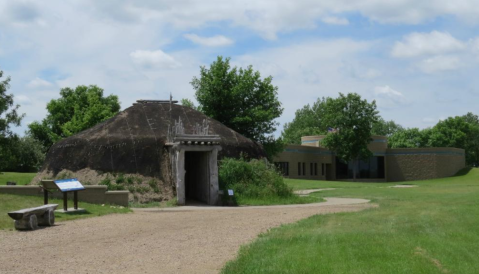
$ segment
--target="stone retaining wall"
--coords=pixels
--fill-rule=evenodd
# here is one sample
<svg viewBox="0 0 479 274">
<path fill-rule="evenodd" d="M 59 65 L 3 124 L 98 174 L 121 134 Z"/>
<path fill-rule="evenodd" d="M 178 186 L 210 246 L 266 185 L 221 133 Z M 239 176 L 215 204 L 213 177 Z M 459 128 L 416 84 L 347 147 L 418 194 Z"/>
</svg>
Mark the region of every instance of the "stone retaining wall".
<svg viewBox="0 0 479 274">
<path fill-rule="evenodd" d="M 100 186 L 85 186 L 85 190 L 78 192 L 78 197 L 79 201 L 91 203 L 96 204 L 113 204 L 123 206 L 128 206 L 128 197 L 129 191 L 107 191 L 107 186 L 102 185 Z M 41 187 L 37 186 L 0 186 L 0 193 L 5 194 L 23 195 L 34 196 L 38 196 L 43 197 L 43 191 Z M 54 192 L 49 194 L 49 197 L 62 199 L 64 195 L 60 192 Z M 68 192 L 68 198 L 73 200 L 73 192 Z"/>
</svg>

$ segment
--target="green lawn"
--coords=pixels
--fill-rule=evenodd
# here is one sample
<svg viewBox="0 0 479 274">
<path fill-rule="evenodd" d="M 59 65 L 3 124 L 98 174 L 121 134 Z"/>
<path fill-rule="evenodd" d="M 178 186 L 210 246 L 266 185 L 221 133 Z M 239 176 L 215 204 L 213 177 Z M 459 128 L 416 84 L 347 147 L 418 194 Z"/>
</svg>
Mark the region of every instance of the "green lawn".
<svg viewBox="0 0 479 274">
<path fill-rule="evenodd" d="M 7 172 L 2 173 L 4 174 L 0 174 L 0 185 L 6 185 L 7 181 L 12 181 L 17 182 L 17 185 L 23 185 L 27 184 L 35 177 L 36 173 L 25 173 Z"/>
<path fill-rule="evenodd" d="M 261 198 L 241 197 L 237 197 L 237 204 L 241 206 L 252 206 L 275 205 L 299 204 L 316 203 L 326 201 L 320 197 L 301 197 L 294 195 L 290 197 L 284 197 L 272 196 Z"/>
<path fill-rule="evenodd" d="M 7 230 L 14 230 L 13 220 L 7 214 L 8 212 L 22 209 L 24 208 L 35 207 L 43 205 L 43 197 L 24 196 L 4 194 L 0 194 L 0 230 L 6 229 Z M 92 217 L 115 213 L 127 213 L 132 211 L 129 208 L 125 208 L 117 206 L 91 204 L 83 202 L 79 202 L 79 207 L 86 209 L 86 213 L 81 213 L 77 214 L 73 213 L 55 213 L 56 221 L 61 221 L 72 220 L 82 218 Z M 55 204 L 59 204 L 59 208 L 62 208 L 63 201 L 59 199 L 50 199 L 48 203 Z M 69 201 L 69 205 L 72 205 L 73 201 Z"/>
<path fill-rule="evenodd" d="M 318 192 L 312 195 L 320 197 L 353 197 L 370 199 L 380 207 L 355 213 L 345 213 L 314 216 L 296 223 L 273 229 L 262 235 L 254 242 L 241 248 L 238 257 L 224 266 L 223 273 L 379 273 L 479 273 L 479 169 L 473 169 L 458 176 L 434 180 L 406 182 L 420 186 L 415 188 L 387 188 L 392 184 L 376 183 L 357 183 L 292 180 L 287 182 L 295 188 L 338 188 L 337 190 Z"/>
<path fill-rule="evenodd" d="M 374 187 L 372 188 L 381 187 L 394 185 L 401 184 L 411 184 L 411 182 L 391 183 L 375 183 L 353 182 L 348 182 L 326 181 L 311 180 L 291 179 L 285 179 L 286 183 L 295 190 L 311 189 L 326 188 L 363 188 Z"/>
</svg>

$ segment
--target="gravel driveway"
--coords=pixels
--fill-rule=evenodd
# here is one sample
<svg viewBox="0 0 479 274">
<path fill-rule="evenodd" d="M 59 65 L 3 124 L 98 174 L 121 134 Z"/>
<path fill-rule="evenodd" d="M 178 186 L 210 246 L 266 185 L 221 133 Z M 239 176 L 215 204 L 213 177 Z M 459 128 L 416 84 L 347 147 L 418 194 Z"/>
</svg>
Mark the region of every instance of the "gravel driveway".
<svg viewBox="0 0 479 274">
<path fill-rule="evenodd" d="M 142 209 L 130 214 L 110 215 L 106 216 L 59 223 L 52 227 L 29 232 L 14 232 L 0 231 L 0 273 L 130 273 L 217 273 L 227 261 L 234 258 L 240 246 L 252 241 L 259 234 L 282 224 L 295 222 L 313 215 L 350 211 L 357 211 L 374 206 L 361 199 L 350 199 L 330 198 L 326 203 L 302 205 L 227 208 L 221 207 L 182 207 L 167 209 Z"/>
</svg>

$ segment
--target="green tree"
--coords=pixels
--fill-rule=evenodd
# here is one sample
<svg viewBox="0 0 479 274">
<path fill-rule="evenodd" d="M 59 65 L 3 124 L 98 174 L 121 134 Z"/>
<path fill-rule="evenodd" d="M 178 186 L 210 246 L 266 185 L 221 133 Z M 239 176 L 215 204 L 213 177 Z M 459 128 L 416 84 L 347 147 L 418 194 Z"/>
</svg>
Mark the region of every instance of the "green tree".
<svg viewBox="0 0 479 274">
<path fill-rule="evenodd" d="M 455 117 L 450 117 L 442 121 L 440 121 L 432 128 L 428 143 L 428 146 L 435 147 L 446 147 L 465 148 L 466 146 L 467 138 L 470 133 L 470 129 L 471 125 L 467 123 L 464 117 L 457 116 Z"/>
<path fill-rule="evenodd" d="M 290 122 L 285 124 L 283 128 L 282 134 L 282 138 L 286 144 L 301 144 L 301 136 L 308 136 L 324 134 L 327 132 L 327 128 L 322 123 L 322 117 L 326 98 L 318 98 L 316 102 L 311 106 L 309 104 L 304 106 L 303 108 L 297 110 L 295 114 L 295 118 Z"/>
<path fill-rule="evenodd" d="M 191 108 L 198 111 L 201 111 L 199 107 L 195 106 L 195 104 L 190 99 L 184 98 L 180 100 L 181 105 L 184 106 Z"/>
<path fill-rule="evenodd" d="M 18 111 L 19 105 L 14 105 L 14 98 L 13 94 L 7 94 L 7 91 L 10 86 L 10 77 L 6 77 L 3 81 L 0 81 L 0 170 L 4 170 L 10 164 L 9 159 L 12 157 L 10 149 L 14 139 L 19 138 L 11 130 L 11 126 L 19 126 L 24 115 L 25 114 L 19 114 Z M 3 76 L 3 71 L 0 70 L 0 78 L 4 77 Z"/>
<path fill-rule="evenodd" d="M 421 130 L 417 128 L 410 128 L 404 129 L 398 131 L 391 135 L 388 139 L 388 146 L 391 148 L 411 148 L 426 147 L 428 144 L 430 132 L 430 129 Z"/>
<path fill-rule="evenodd" d="M 463 116 L 450 117 L 442 121 L 440 121 L 432 128 L 430 138 L 427 144 L 432 147 L 452 147 L 465 149 L 466 157 L 466 163 L 470 165 L 477 165 L 479 162 L 479 120 L 477 116 L 471 113 L 469 113 Z"/>
<path fill-rule="evenodd" d="M 392 120 L 386 122 L 383 118 L 379 118 L 377 122 L 373 124 L 372 130 L 372 134 L 374 135 L 378 135 L 387 136 L 387 137 L 391 136 L 397 132 L 402 130 L 404 129 L 401 125 L 397 124 Z"/>
<path fill-rule="evenodd" d="M 273 85 L 271 76 L 262 79 L 260 73 L 249 66 L 245 69 L 241 68 L 231 68 L 230 63 L 230 58 L 223 59 L 220 55 L 207 69 L 204 65 L 200 69 L 200 76 L 192 79 L 191 83 L 196 92 L 196 98 L 203 113 L 215 119 L 234 130 L 255 141 L 262 143 L 271 139 L 271 134 L 275 131 L 278 124 L 275 120 L 282 114 L 283 110 L 278 99 L 277 87 Z"/>
<path fill-rule="evenodd" d="M 2 156 L 6 160 L 2 170 L 18 172 L 34 172 L 38 171 L 42 164 L 45 158 L 44 148 L 41 143 L 37 140 L 33 138 L 27 136 L 27 137 L 18 138 L 17 136 L 13 136 L 7 140 L 8 145 L 4 151 L 5 152 Z"/>
<path fill-rule="evenodd" d="M 361 159 L 366 159 L 372 156 L 371 151 L 367 148 L 371 140 L 372 125 L 379 119 L 375 101 L 369 102 L 361 99 L 360 95 L 354 93 L 350 93 L 344 96 L 341 92 L 337 99 L 327 98 L 325 103 L 322 124 L 335 130 L 328 133 L 321 143 L 327 148 L 335 152 L 336 157 L 347 162 L 353 161 L 353 179 L 356 179 L 358 161 Z"/>
<path fill-rule="evenodd" d="M 465 151 L 466 149 L 466 162 L 470 165 L 479 166 L 479 117 L 470 112 L 463 116 L 462 116 L 465 120 L 470 126 L 470 130 L 467 139 L 466 146 Z"/>
<path fill-rule="evenodd" d="M 103 96 L 103 89 L 93 85 L 89 86 L 80 85 L 74 89 L 68 88 L 63 88 L 60 92 L 61 98 L 52 100 L 47 104 L 48 116 L 40 122 L 34 122 L 30 124 L 28 134 L 42 142 L 43 146 L 48 149 L 55 142 L 89 128 L 117 114 L 120 109 L 120 104 L 116 95 Z"/>
<path fill-rule="evenodd" d="M 0 82 L 0 139 L 4 139 L 10 137 L 14 135 L 12 131 L 10 130 L 10 126 L 19 126 L 25 114 L 19 114 L 18 111 L 19 105 L 14 105 L 13 94 L 7 94 L 7 91 L 10 86 L 10 77 L 5 77 L 7 78 Z M 0 70 L 0 78 L 4 77 L 3 76 L 3 71 Z"/>
</svg>

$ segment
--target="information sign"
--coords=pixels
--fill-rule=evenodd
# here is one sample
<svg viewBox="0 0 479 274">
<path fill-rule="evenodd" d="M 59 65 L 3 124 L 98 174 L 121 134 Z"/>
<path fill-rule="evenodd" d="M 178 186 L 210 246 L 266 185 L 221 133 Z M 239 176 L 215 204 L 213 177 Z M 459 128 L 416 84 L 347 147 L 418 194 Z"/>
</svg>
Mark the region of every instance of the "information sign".
<svg viewBox="0 0 479 274">
<path fill-rule="evenodd" d="M 234 194 L 233 190 L 232 189 L 228 189 L 228 194 L 229 196 L 233 196 Z"/>
<path fill-rule="evenodd" d="M 57 180 L 54 181 L 56 185 L 57 185 L 61 192 L 68 192 L 72 191 L 85 190 L 85 187 L 75 178 L 71 179 Z"/>
</svg>

